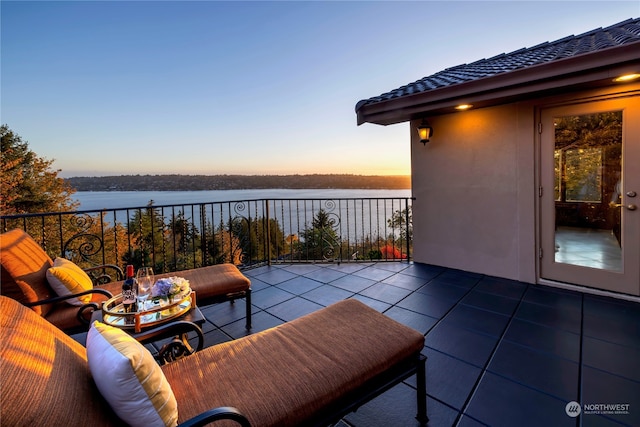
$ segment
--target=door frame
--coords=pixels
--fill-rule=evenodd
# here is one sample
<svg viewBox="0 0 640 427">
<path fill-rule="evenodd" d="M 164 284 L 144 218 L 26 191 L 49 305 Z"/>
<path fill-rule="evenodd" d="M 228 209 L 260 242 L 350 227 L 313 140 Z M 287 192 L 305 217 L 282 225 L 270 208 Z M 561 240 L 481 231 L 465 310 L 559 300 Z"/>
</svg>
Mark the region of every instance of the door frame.
<svg viewBox="0 0 640 427">
<path fill-rule="evenodd" d="M 625 236 L 623 242 L 623 272 L 616 272 L 555 262 L 555 208 L 553 214 L 543 211 L 550 206 L 548 199 L 544 199 L 545 195 L 553 195 L 553 186 L 548 188 L 549 177 L 542 176 L 546 172 L 553 169 L 553 159 L 544 158 L 547 138 L 553 138 L 553 125 L 543 122 L 557 115 L 587 114 L 605 111 L 623 110 L 623 150 L 622 173 L 625 180 L 625 191 L 634 190 L 640 194 L 640 168 L 633 172 L 633 164 L 640 162 L 640 89 L 621 93 L 582 99 L 542 104 L 536 108 L 536 160 L 538 165 L 536 169 L 537 196 L 536 219 L 536 242 L 538 249 L 536 272 L 538 282 L 544 284 L 575 286 L 597 293 L 632 296 L 640 296 L 640 208 L 635 211 L 626 211 L 623 226 Z M 632 199 L 623 199 L 623 203 L 633 203 L 640 206 L 640 195 Z M 552 224 L 548 216 L 553 218 Z"/>
</svg>

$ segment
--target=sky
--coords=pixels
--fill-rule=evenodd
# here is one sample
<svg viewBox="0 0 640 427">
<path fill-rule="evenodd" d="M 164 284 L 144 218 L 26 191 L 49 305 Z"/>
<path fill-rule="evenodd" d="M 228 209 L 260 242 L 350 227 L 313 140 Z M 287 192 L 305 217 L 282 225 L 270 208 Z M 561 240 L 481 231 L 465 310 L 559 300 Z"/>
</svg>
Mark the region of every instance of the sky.
<svg viewBox="0 0 640 427">
<path fill-rule="evenodd" d="M 356 123 L 355 105 L 359 100 L 374 97 L 452 66 L 468 63 L 640 17 L 640 1 L 156 1 L 1 1 L 0 119 L 39 156 L 51 160 L 60 177 L 144 174 L 244 174 L 248 175 L 305 174 L 410 175 L 409 123 L 386 126 Z"/>
</svg>

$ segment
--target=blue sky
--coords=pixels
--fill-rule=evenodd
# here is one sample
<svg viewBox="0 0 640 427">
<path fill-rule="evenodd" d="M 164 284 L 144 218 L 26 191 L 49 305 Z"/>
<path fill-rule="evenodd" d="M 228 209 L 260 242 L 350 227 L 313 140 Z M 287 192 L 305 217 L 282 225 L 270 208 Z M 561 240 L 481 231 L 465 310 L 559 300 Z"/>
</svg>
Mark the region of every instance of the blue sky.
<svg viewBox="0 0 640 427">
<path fill-rule="evenodd" d="M 130 1 L 1 1 L 1 121 L 21 136 L 38 155 L 53 160 L 62 177 L 131 174 L 283 174 L 338 173 L 386 175 L 410 173 L 409 125 L 405 123 L 386 127 L 369 124 L 357 126 L 354 106 L 359 100 L 375 96 L 446 68 L 599 28 L 640 16 L 640 1 L 409 1 L 318 1 L 314 2 Z"/>
</svg>

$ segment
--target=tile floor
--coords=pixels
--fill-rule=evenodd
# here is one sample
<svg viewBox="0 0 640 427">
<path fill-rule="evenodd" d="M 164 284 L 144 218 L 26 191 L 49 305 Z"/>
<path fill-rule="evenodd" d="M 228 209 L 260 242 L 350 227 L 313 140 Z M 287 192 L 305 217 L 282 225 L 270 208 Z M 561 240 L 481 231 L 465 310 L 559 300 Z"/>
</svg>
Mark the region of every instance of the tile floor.
<svg viewBox="0 0 640 427">
<path fill-rule="evenodd" d="M 609 230 L 601 230 L 593 228 L 563 227 L 557 227 L 555 239 L 556 244 L 555 259 L 556 262 L 603 269 L 615 271 L 622 271 L 623 266 L 622 259 L 622 250 L 614 234 Z"/>
<path fill-rule="evenodd" d="M 426 335 L 428 410 L 430 426 L 640 426 L 640 304 L 584 294 L 415 263 L 369 263 L 276 265 L 243 270 L 253 283 L 253 332 L 270 328 L 346 298 L 355 298 Z M 416 426 L 415 380 L 411 378 L 344 418 L 338 426 L 375 427 Z M 224 303 L 201 308 L 207 319 L 203 329 L 207 346 L 245 335 L 243 303 Z M 571 401 L 580 402 L 582 413 L 576 418 L 567 415 L 566 406 Z M 610 413 L 604 414 L 612 404 L 619 404 Z"/>
</svg>

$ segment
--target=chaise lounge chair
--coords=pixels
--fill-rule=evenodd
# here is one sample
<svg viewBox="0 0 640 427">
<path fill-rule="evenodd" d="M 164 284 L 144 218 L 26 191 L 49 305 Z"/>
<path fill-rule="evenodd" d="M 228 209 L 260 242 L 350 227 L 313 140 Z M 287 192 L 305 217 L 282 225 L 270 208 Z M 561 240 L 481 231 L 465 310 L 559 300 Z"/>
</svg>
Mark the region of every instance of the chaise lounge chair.
<svg viewBox="0 0 640 427">
<path fill-rule="evenodd" d="M 74 333 L 87 330 L 92 312 L 99 309 L 102 302 L 121 292 L 122 281 L 115 281 L 93 285 L 88 275 L 77 280 L 90 282 L 81 287 L 81 292 L 70 292 L 62 297 L 52 287 L 51 268 L 63 264 L 60 268 L 69 268 L 77 274 L 78 267 L 59 258 L 54 261 L 31 236 L 21 229 L 14 229 L 0 235 L 0 266 L 2 285 L 0 289 L 1 294 L 10 297 L 27 306 L 67 333 Z M 234 301 L 239 298 L 245 298 L 246 306 L 246 328 L 251 329 L 251 293 L 250 280 L 240 272 L 236 266 L 231 264 L 220 264 L 183 271 L 156 275 L 156 278 L 180 276 L 189 280 L 191 289 L 195 291 L 199 302 L 206 304 L 227 301 Z M 101 271 L 111 269 L 116 280 L 124 278 L 119 267 L 111 265 L 93 267 L 84 271 Z M 79 297 L 84 300 L 74 305 L 68 304 L 68 300 L 75 300 Z"/>
<path fill-rule="evenodd" d="M 159 419 L 162 425 L 199 426 L 223 419 L 222 425 L 277 427 L 298 426 L 324 426 L 337 421 L 366 402 L 412 375 L 416 375 L 418 419 L 421 425 L 427 424 L 426 403 L 425 358 L 420 353 L 424 345 L 424 336 L 355 300 L 346 300 L 274 328 L 208 348 L 169 364 L 158 366 L 145 348 L 121 330 L 95 322 L 89 331 L 85 348 L 34 312 L 7 297 L 0 297 L 0 324 L 4 342 L 0 349 L 0 371 L 2 386 L 0 397 L 0 415 L 3 425 L 20 426 L 48 425 L 83 426 L 154 425 Z M 129 391 L 129 386 L 141 388 L 152 381 L 157 392 L 150 394 Z"/>
</svg>

